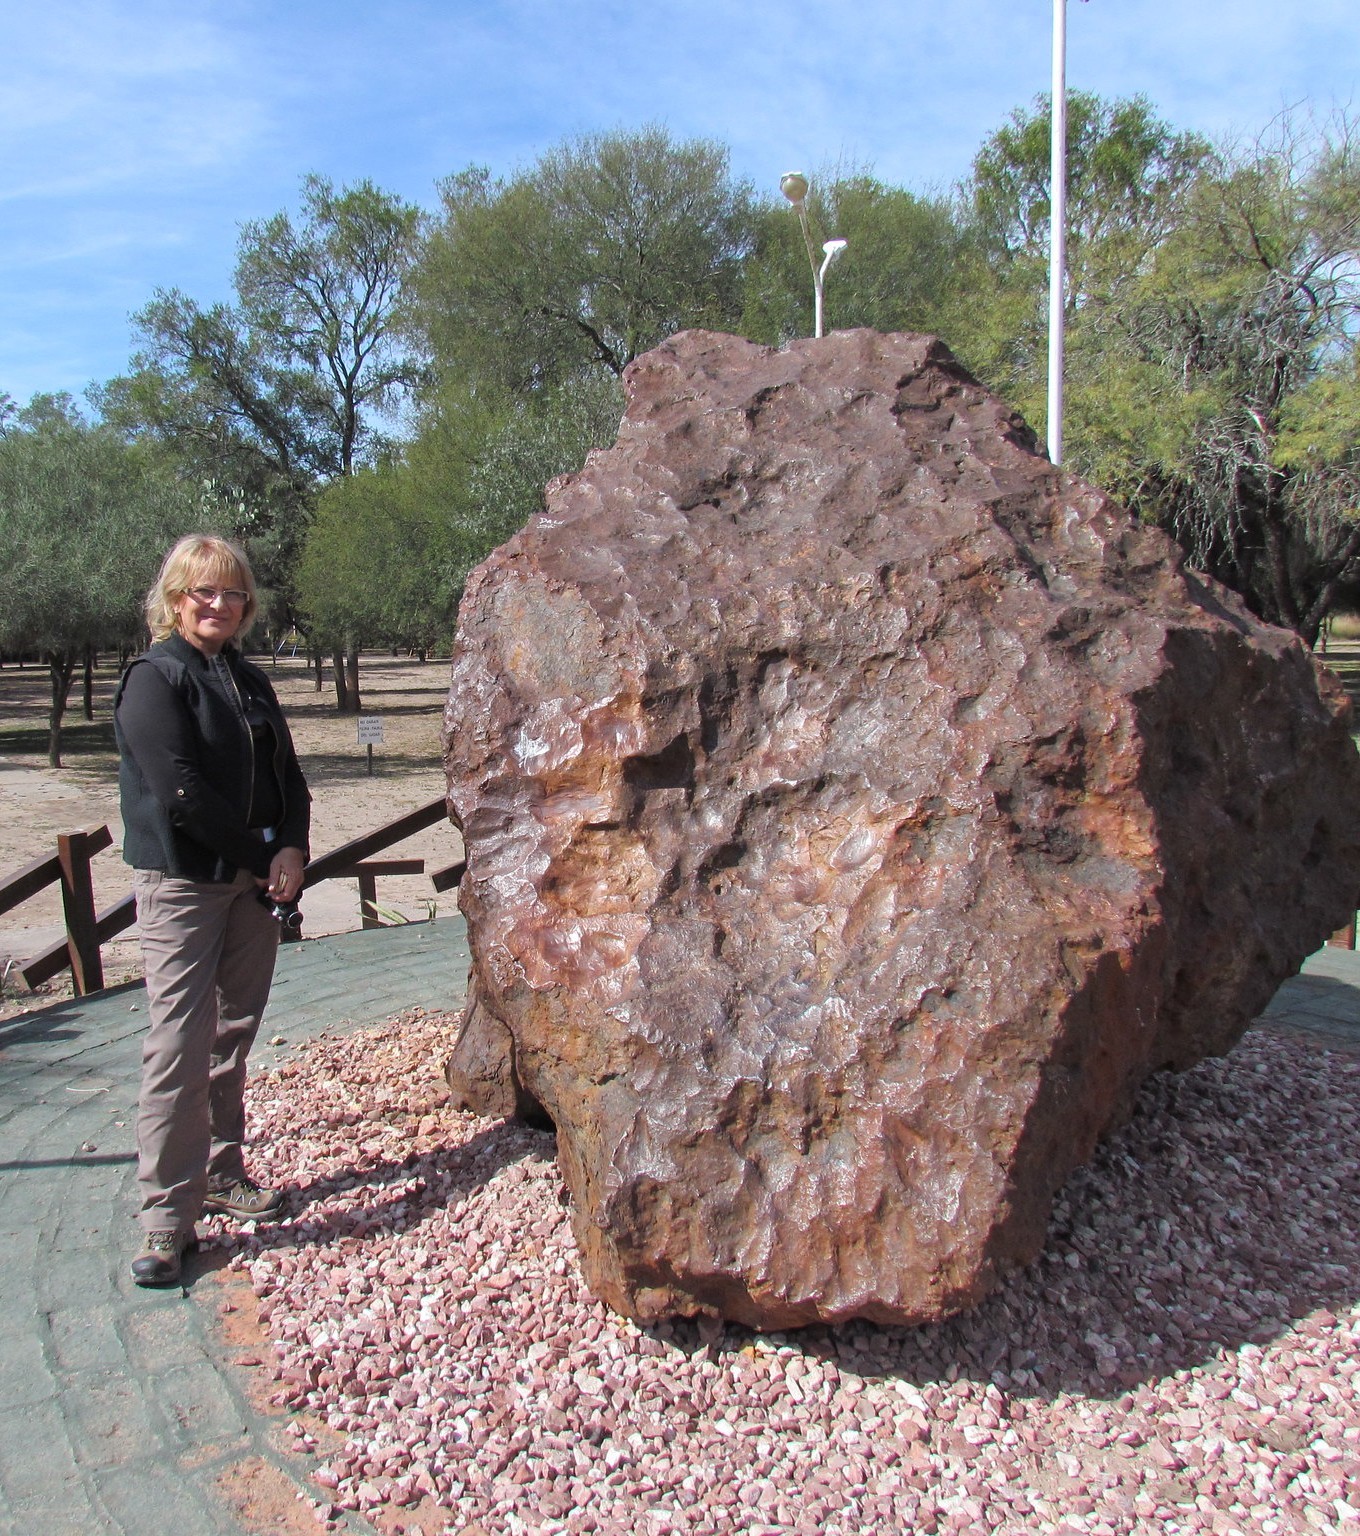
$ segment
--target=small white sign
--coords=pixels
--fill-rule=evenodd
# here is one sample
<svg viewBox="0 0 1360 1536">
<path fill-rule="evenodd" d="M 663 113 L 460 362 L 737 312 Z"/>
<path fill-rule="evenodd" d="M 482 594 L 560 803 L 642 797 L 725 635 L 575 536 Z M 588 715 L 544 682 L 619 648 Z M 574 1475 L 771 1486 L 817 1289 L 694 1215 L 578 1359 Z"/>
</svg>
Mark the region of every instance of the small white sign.
<svg viewBox="0 0 1360 1536">
<path fill-rule="evenodd" d="M 360 717 L 357 722 L 357 740 L 359 745 L 370 744 L 381 744 L 383 740 L 383 722 L 382 717 Z"/>
</svg>

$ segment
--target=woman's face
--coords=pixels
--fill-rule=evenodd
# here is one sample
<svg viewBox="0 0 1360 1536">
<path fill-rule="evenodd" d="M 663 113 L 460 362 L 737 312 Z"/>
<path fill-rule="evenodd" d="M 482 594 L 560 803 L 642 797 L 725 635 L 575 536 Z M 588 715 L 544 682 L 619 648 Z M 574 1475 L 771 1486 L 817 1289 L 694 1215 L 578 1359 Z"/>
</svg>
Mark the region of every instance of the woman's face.
<svg viewBox="0 0 1360 1536">
<path fill-rule="evenodd" d="M 220 573 L 209 576 L 200 576 L 189 590 L 182 594 L 174 604 L 178 628 L 187 640 L 206 655 L 216 655 L 236 634 L 243 622 L 248 596 L 243 588 L 234 586 L 227 580 L 219 579 Z"/>
</svg>

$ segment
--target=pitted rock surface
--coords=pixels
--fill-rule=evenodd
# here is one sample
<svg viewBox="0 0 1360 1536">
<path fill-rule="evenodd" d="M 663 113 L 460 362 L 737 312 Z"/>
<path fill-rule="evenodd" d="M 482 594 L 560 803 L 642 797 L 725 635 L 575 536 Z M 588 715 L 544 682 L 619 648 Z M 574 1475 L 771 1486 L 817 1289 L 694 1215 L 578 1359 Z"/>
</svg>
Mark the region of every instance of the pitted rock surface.
<svg viewBox="0 0 1360 1536">
<path fill-rule="evenodd" d="M 586 1280 L 607 1303 L 639 1319 L 709 1312 L 765 1328 L 860 1316 L 899 1323 L 937 1319 L 979 1300 L 1003 1268 L 1038 1252 L 1055 1189 L 1123 1115 L 1146 1074 L 1228 1050 L 1282 982 L 1353 911 L 1360 886 L 1360 777 L 1341 691 L 1291 634 L 1259 624 L 1230 593 L 1188 570 L 1174 544 L 1038 454 L 1029 430 L 929 337 L 851 332 L 775 350 L 691 331 L 635 362 L 618 443 L 548 489 L 547 509 L 473 574 L 461 610 L 445 725 L 449 805 L 464 829 L 469 865 L 460 894 L 473 954 L 473 1001 L 449 1079 L 468 1106 L 496 1115 L 544 1109 L 556 1125 Z"/>
</svg>

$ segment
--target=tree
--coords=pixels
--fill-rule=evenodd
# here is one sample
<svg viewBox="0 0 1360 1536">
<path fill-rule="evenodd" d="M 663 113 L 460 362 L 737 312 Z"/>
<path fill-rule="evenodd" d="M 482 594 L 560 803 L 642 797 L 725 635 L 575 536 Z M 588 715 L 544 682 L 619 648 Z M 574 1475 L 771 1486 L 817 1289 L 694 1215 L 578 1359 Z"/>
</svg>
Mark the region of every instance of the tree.
<svg viewBox="0 0 1360 1536">
<path fill-rule="evenodd" d="M 1064 431 L 1070 464 L 1179 539 L 1192 561 L 1236 589 L 1260 617 L 1295 629 L 1311 644 L 1332 604 L 1360 582 L 1360 521 L 1357 517 L 1355 339 L 1360 327 L 1360 163 L 1353 126 L 1343 118 L 1322 132 L 1305 134 L 1284 118 L 1268 139 L 1237 153 L 1218 150 L 1153 119 L 1143 101 L 1108 104 L 1074 95 Z M 1030 414 L 1043 410 L 1047 236 L 1047 110 L 1031 114 L 1019 114 L 979 152 L 969 193 L 982 272 L 956 334 L 960 354 L 985 380 Z"/>
<path fill-rule="evenodd" d="M 142 634 L 141 606 L 164 552 L 182 533 L 211 526 L 211 516 L 196 489 L 175 477 L 148 447 L 128 444 L 111 427 L 90 424 L 67 396 L 38 396 L 0 432 L 0 546 L 7 556 L 0 570 L 0 648 L 42 653 L 50 674 L 49 764 L 61 767 L 61 729 L 75 667 L 94 648 L 133 646 Z"/>
<path fill-rule="evenodd" d="M 136 319 L 142 343 L 131 378 L 115 381 L 101 400 L 106 416 L 165 441 L 217 490 L 234 515 L 233 531 L 245 539 L 265 585 L 280 588 L 291 601 L 291 576 L 320 487 L 381 456 L 386 443 L 382 429 L 423 375 L 398 323 L 404 288 L 418 243 L 421 216 L 415 207 L 365 181 L 337 190 L 324 177 L 308 176 L 303 183 L 301 219 L 296 223 L 286 212 L 242 227 L 235 278 L 237 303 L 204 309 L 181 293 L 160 291 Z"/>
<path fill-rule="evenodd" d="M 1066 281 L 1064 300 L 1069 338 L 1068 395 L 1080 394 L 1083 382 L 1082 321 L 1092 320 L 1092 375 L 1098 383 L 1106 341 L 1098 323 L 1180 222 L 1186 202 L 1211 151 L 1198 135 L 1180 133 L 1154 116 L 1145 97 L 1107 102 L 1086 92 L 1068 94 Z M 1048 97 L 1039 97 L 1030 111 L 1019 110 L 981 146 L 963 195 L 972 238 L 950 326 L 955 348 L 971 368 L 1034 419 L 1041 418 L 1047 365 L 1051 112 Z"/>
<path fill-rule="evenodd" d="M 285 392 L 296 403 L 309 427 L 307 442 L 319 468 L 330 476 L 347 475 L 383 441 L 376 425 L 421 378 L 419 362 L 404 349 L 396 322 L 404 282 L 415 252 L 420 217 L 417 209 L 363 181 L 337 192 L 327 179 L 311 174 L 303 181 L 303 224 L 297 229 L 286 212 L 243 227 L 235 283 L 245 322 L 290 388 Z"/>
<path fill-rule="evenodd" d="M 1288 121 L 1278 125 L 1273 140 L 1239 154 L 1219 156 L 1199 179 L 1185 215 L 1121 304 L 1122 351 L 1183 427 L 1170 452 L 1132 454 L 1129 471 L 1140 477 L 1142 508 L 1182 541 L 1194 561 L 1235 588 L 1261 617 L 1297 630 L 1311 644 L 1340 593 L 1360 581 L 1360 518 L 1357 507 L 1356 335 L 1360 328 L 1360 158 L 1354 128 L 1344 120 L 1317 138 L 1303 142 Z"/>
<path fill-rule="evenodd" d="M 248 543 L 265 585 L 285 584 L 315 488 L 330 468 L 330 457 L 314 439 L 293 377 L 270 362 L 263 339 L 252 331 L 238 311 L 220 303 L 205 310 L 181 293 L 161 291 L 135 318 L 144 347 L 135 355 L 132 375 L 111 381 L 97 396 L 96 403 L 107 421 L 165 446 L 185 468 L 219 493 L 224 505 L 235 509 L 231 532 Z"/>
<path fill-rule="evenodd" d="M 298 572 L 298 592 L 319 640 L 337 647 L 356 646 L 359 640 L 406 646 L 424 653 L 451 632 L 457 595 L 449 550 L 451 525 L 411 494 L 410 478 L 398 466 L 382 465 L 335 481 L 322 493 L 304 546 Z"/>
<path fill-rule="evenodd" d="M 827 280 L 827 315 L 835 330 L 863 326 L 887 332 L 907 330 L 939 333 L 948 323 L 968 236 L 947 200 L 921 198 L 858 173 L 814 179 L 807 203 L 813 230 L 847 239 L 848 247 Z M 807 251 L 797 217 L 786 201 L 763 209 L 756 249 L 745 265 L 742 334 L 769 345 L 813 332 L 813 292 Z"/>
<path fill-rule="evenodd" d="M 1070 272 L 1077 278 L 1073 302 L 1079 302 L 1083 267 L 1117 264 L 1099 259 L 1117 251 L 1123 266 L 1174 228 L 1179 200 L 1210 153 L 1208 142 L 1193 134 L 1179 133 L 1152 115 L 1150 104 L 1144 96 L 1107 102 L 1087 92 L 1067 93 L 1067 242 Z M 1017 110 L 983 145 L 974 160 L 970 190 L 977 235 L 987 254 L 1006 263 L 1047 257 L 1049 243 L 1051 114 L 1049 98 L 1040 96 L 1031 111 Z"/>
<path fill-rule="evenodd" d="M 333 483 L 322 495 L 303 550 L 298 577 L 299 596 L 316 633 L 332 644 L 348 644 L 353 637 L 410 647 L 424 654 L 452 636 L 458 604 L 470 570 L 544 505 L 544 487 L 555 475 L 579 469 L 590 449 L 614 439 L 622 409 L 622 390 L 613 379 L 560 387 L 498 411 L 488 411 L 475 395 L 451 391 L 427 412 L 421 433 L 399 458 Z"/>
<path fill-rule="evenodd" d="M 505 183 L 474 166 L 442 184 L 443 213 L 428 239 L 418 276 L 416 318 L 440 377 L 468 381 L 513 397 L 602 370 L 617 377 L 631 360 L 682 326 L 732 327 L 740 315 L 741 264 L 753 246 L 757 216 L 748 185 L 731 180 L 726 149 L 709 141 L 674 142 L 662 128 L 584 136 L 546 154 L 533 169 Z"/>
<path fill-rule="evenodd" d="M 558 387 L 517 403 L 480 444 L 468 480 L 470 515 L 466 526 L 468 563 L 462 577 L 545 506 L 545 488 L 554 477 L 579 471 L 591 449 L 613 445 L 624 409 L 624 392 L 618 380 L 606 377 Z"/>
</svg>

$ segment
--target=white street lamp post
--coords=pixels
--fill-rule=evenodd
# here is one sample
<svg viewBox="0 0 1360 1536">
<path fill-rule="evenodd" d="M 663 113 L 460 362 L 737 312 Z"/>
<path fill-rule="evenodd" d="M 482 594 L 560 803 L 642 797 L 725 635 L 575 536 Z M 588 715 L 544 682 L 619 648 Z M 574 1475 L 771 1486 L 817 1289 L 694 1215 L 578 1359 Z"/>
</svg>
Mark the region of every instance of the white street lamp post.
<svg viewBox="0 0 1360 1536">
<path fill-rule="evenodd" d="M 847 248 L 848 242 L 841 237 L 824 242 L 822 247 L 824 258 L 815 275 L 814 287 L 815 291 L 815 337 L 821 337 L 823 333 L 824 283 L 826 272 L 835 259 Z"/>
<path fill-rule="evenodd" d="M 1065 84 L 1066 0 L 1053 0 L 1053 45 L 1051 111 L 1051 154 L 1049 326 L 1047 440 L 1050 459 L 1056 465 L 1061 465 L 1063 454 L 1063 417 L 1065 246 L 1066 208 L 1066 89 Z"/>
<path fill-rule="evenodd" d="M 812 238 L 806 206 L 806 199 L 809 188 L 808 179 L 800 172 L 788 172 L 781 178 L 780 189 L 798 214 L 813 277 L 815 306 L 815 321 L 814 336 L 820 339 L 823 335 L 824 294 L 825 275 L 832 262 L 846 249 L 848 242 L 843 239 L 828 240 L 822 244 L 822 259 L 819 265 L 816 247 Z"/>
</svg>

